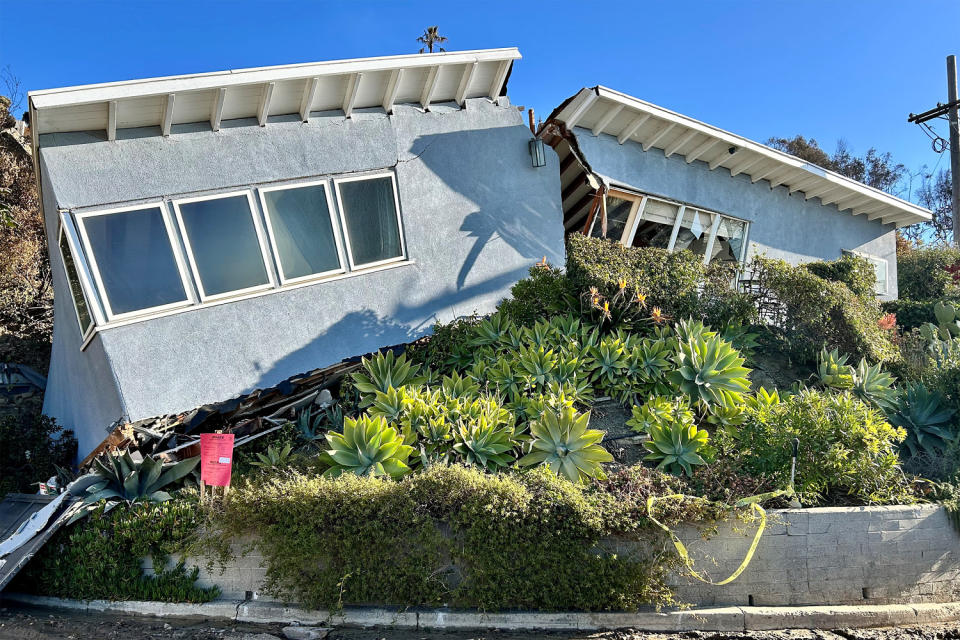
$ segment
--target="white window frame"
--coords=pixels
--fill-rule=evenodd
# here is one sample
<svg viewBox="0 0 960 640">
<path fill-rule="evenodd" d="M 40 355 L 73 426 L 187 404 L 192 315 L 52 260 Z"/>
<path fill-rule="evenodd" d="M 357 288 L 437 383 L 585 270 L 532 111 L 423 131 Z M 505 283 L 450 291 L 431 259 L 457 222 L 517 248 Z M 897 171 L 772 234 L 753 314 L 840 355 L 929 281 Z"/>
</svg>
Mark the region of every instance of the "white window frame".
<svg viewBox="0 0 960 640">
<path fill-rule="evenodd" d="M 346 273 L 346 269 L 339 222 L 334 207 L 332 188 L 328 179 L 324 179 L 269 187 L 261 187 L 257 189 L 260 203 L 264 216 L 270 244 L 277 267 L 277 272 L 282 286 L 327 278 L 331 276 Z M 339 268 L 322 272 L 292 278 L 288 278 L 284 275 L 282 257 L 277 246 L 270 210 L 266 201 L 266 194 L 270 192 L 294 190 L 300 188 L 314 187 L 323 185 L 332 230 L 339 264 Z"/>
<path fill-rule="evenodd" d="M 58 231 L 57 246 L 60 256 L 69 296 L 74 309 L 81 337 L 81 344 L 85 345 L 95 331 L 97 324 L 93 305 L 90 298 L 87 294 L 87 287 L 78 262 L 76 249 L 70 234 L 67 230 L 67 226 L 61 217 Z M 70 282 L 70 277 L 67 269 L 66 258 L 63 252 L 62 241 L 65 236 L 68 250 L 75 269 L 89 317 L 89 326 L 84 328 L 79 314 L 79 310 Z"/>
<path fill-rule="evenodd" d="M 171 200 L 175 212 L 177 223 L 187 255 L 191 272 L 194 278 L 200 298 L 201 303 L 240 296 L 254 292 L 267 290 L 276 288 L 276 282 L 266 235 L 259 218 L 255 204 L 255 200 L 251 188 L 204 196 L 181 198 Z M 261 258 L 267 276 L 268 282 L 264 284 L 216 294 L 207 294 L 200 276 L 190 239 L 183 221 L 180 205 L 197 202 L 229 198 L 239 196 L 246 196 L 248 208 L 257 235 Z"/>
<path fill-rule="evenodd" d="M 135 205 L 74 213 L 80 237 L 89 261 L 91 271 L 103 304 L 107 322 L 139 316 L 192 305 L 196 302 L 176 236 L 169 214 L 163 201 Z M 101 276 L 99 267 L 86 230 L 85 222 L 86 218 L 136 211 L 150 210 L 159 208 L 184 291 L 186 296 L 186 300 L 122 313 L 114 313 Z"/>
<path fill-rule="evenodd" d="M 889 261 L 885 258 L 859 250 L 847 249 L 843 249 L 841 254 L 848 254 L 853 255 L 867 259 L 870 261 L 875 261 L 882 263 L 884 271 L 884 287 L 882 291 L 873 290 L 876 296 L 889 295 Z"/>
<path fill-rule="evenodd" d="M 711 220 L 706 250 L 703 259 L 705 264 L 709 264 L 709 256 L 715 244 L 721 220 L 725 218 L 733 221 L 741 222 L 745 225 L 742 248 L 736 262 L 741 265 L 745 262 L 749 240 L 749 234 L 752 222 L 744 219 L 704 209 L 690 204 L 674 201 L 640 192 L 634 193 L 620 189 L 612 188 L 605 195 L 602 203 L 605 207 L 607 197 L 614 197 L 634 202 L 632 207 L 619 242 L 627 247 L 631 246 L 647 205 L 650 200 L 664 203 L 678 207 L 672 228 L 667 251 L 674 252 L 676 241 L 686 210 L 706 214 Z"/>
<path fill-rule="evenodd" d="M 400 208 L 400 203 L 395 173 L 388 171 L 371 174 L 333 179 L 344 244 L 347 252 L 351 271 L 375 267 L 386 264 L 407 260 L 405 237 Z M 340 189 L 340 184 L 347 182 L 352 182 L 382 178 L 389 177 L 393 188 L 394 201 L 401 251 L 400 255 L 392 258 L 356 265 L 353 257 L 348 227 L 346 222 Z"/>
</svg>

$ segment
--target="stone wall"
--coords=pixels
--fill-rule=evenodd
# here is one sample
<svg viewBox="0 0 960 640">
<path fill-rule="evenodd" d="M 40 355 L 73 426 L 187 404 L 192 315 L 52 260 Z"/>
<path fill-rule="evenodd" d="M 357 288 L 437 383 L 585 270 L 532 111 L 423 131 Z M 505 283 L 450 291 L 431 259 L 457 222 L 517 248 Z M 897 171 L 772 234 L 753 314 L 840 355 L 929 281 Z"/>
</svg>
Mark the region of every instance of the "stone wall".
<svg viewBox="0 0 960 640">
<path fill-rule="evenodd" d="M 944 508 L 932 505 L 913 506 L 826 508 L 773 511 L 752 562 L 736 580 L 725 586 L 707 585 L 688 576 L 675 576 L 672 580 L 679 601 L 699 606 L 724 605 L 774 606 L 779 605 L 925 603 L 960 601 L 960 535 L 952 528 Z M 738 523 L 722 525 L 715 535 L 706 540 L 692 528 L 679 532 L 695 561 L 696 568 L 716 582 L 725 579 L 740 565 L 752 539 L 755 527 Z M 266 573 L 260 556 L 254 552 L 237 558 L 220 573 L 218 566 L 211 573 L 200 562 L 200 585 L 220 585 L 224 598 L 239 600 L 258 597 Z"/>
</svg>

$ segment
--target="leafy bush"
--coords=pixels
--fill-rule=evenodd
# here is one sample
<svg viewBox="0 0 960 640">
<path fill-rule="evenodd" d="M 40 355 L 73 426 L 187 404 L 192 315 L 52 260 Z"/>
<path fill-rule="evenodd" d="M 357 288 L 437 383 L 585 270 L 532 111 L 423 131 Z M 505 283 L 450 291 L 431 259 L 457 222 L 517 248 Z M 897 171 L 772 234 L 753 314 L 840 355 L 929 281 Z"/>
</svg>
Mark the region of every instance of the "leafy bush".
<svg viewBox="0 0 960 640">
<path fill-rule="evenodd" d="M 666 315 L 676 318 L 697 317 L 717 326 L 730 322 L 746 325 L 752 324 L 753 314 L 749 299 L 732 288 L 733 273 L 729 265 L 718 263 L 704 266 L 702 257 L 685 250 L 670 252 L 663 249 L 626 247 L 610 240 L 586 237 L 580 234 L 571 234 L 567 240 L 567 275 L 577 291 L 583 292 L 595 287 L 602 295 L 609 297 L 616 294 L 621 280 L 644 293 L 647 306 L 660 308 Z"/>
<path fill-rule="evenodd" d="M 934 318 L 934 301 L 916 301 L 903 299 L 881 302 L 881 307 L 885 313 L 891 313 L 895 315 L 897 325 L 905 332 L 919 327 L 926 323 L 931 322 Z"/>
<path fill-rule="evenodd" d="M 35 483 L 44 482 L 49 478 L 57 475 L 57 467 L 71 468 L 77 451 L 77 442 L 72 431 L 63 429 L 54 419 L 44 415 L 38 414 L 29 416 L 0 415 L 0 497 L 10 492 L 36 493 Z"/>
<path fill-rule="evenodd" d="M 871 297 L 857 296 L 842 283 L 828 281 L 814 274 L 809 268 L 794 266 L 782 261 L 757 256 L 751 264 L 753 284 L 759 311 L 765 321 L 786 338 L 784 345 L 787 355 L 796 362 L 812 364 L 821 348 L 836 349 L 857 358 L 865 357 L 872 362 L 886 362 L 896 359 L 898 352 L 892 341 L 892 332 L 881 328 L 882 315 L 879 303 Z"/>
<path fill-rule="evenodd" d="M 195 499 L 179 499 L 160 503 L 140 503 L 105 513 L 102 507 L 77 524 L 63 528 L 46 544 L 16 578 L 11 589 L 72 599 L 147 600 L 174 602 L 205 602 L 216 599 L 220 589 L 196 587 L 197 569 L 186 571 L 182 562 L 168 569 L 168 555 L 182 551 L 204 520 Z M 144 575 L 139 560 L 152 557 L 153 566 L 159 569 L 155 576 Z"/>
<path fill-rule="evenodd" d="M 438 323 L 433 326 L 432 334 L 410 345 L 405 352 L 412 361 L 433 369 L 439 370 L 448 366 L 451 362 L 453 355 L 466 349 L 476 326 L 482 319 L 472 316 L 459 318 L 447 324 Z"/>
<path fill-rule="evenodd" d="M 833 261 L 817 261 L 803 264 L 803 266 L 812 273 L 825 280 L 842 283 L 856 296 L 867 298 L 873 297 L 876 285 L 876 273 L 872 264 L 865 258 L 855 255 L 845 254 L 840 258 Z"/>
<path fill-rule="evenodd" d="M 796 489 L 801 501 L 807 505 L 848 501 L 855 504 L 906 504 L 914 501 L 910 488 L 898 465 L 897 445 L 905 438 L 905 432 L 890 425 L 881 412 L 869 406 L 848 392 L 804 390 L 779 402 L 746 407 L 747 419 L 736 431 L 724 436 L 722 450 L 738 458 L 743 469 L 753 475 L 771 478 L 776 486 L 786 486 L 789 480 L 793 438 L 800 439 L 800 448 L 796 471 Z"/>
<path fill-rule="evenodd" d="M 505 299 L 499 303 L 497 310 L 507 315 L 521 326 L 531 326 L 536 322 L 554 315 L 562 315 L 579 307 L 577 300 L 578 293 L 569 279 L 557 268 L 541 264 L 531 268 L 529 277 L 519 281 L 511 289 L 511 297 Z"/>
<path fill-rule="evenodd" d="M 571 483 L 543 469 L 521 474 L 489 475 L 478 469 L 456 466 L 437 466 L 394 482 L 347 474 L 335 479 L 296 473 L 262 482 L 240 482 L 226 498 L 221 511 L 212 513 L 215 534 L 209 538 L 229 554 L 228 541 L 252 538 L 265 560 L 268 592 L 313 607 L 364 604 L 470 607 L 491 610 L 510 608 L 577 610 L 634 609 L 644 603 L 670 603 L 672 594 L 664 582 L 668 569 L 678 566 L 675 555 L 662 556 L 663 537 L 646 517 L 645 501 L 648 495 L 684 491 L 683 482 L 651 470 L 633 468 L 612 474 L 607 480 L 585 486 Z M 657 516 L 668 524 L 709 521 L 726 513 L 704 501 L 687 501 L 659 509 Z M 615 535 L 647 543 L 633 552 L 610 548 L 603 539 Z"/>
<path fill-rule="evenodd" d="M 929 302 L 946 299 L 960 300 L 960 286 L 953 282 L 951 275 L 946 271 L 946 267 L 960 263 L 960 249 L 943 247 L 914 249 L 898 254 L 897 265 L 899 298 L 908 300 Z"/>
</svg>

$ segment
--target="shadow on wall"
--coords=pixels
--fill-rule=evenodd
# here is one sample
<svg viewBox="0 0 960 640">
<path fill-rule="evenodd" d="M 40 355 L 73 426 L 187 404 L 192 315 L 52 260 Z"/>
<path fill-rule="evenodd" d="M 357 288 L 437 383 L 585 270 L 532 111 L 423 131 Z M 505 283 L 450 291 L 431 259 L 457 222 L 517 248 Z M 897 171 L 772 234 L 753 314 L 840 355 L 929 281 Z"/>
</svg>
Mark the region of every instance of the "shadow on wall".
<svg viewBox="0 0 960 640">
<path fill-rule="evenodd" d="M 463 289 L 482 252 L 494 250 L 501 255 L 508 246 L 516 255 L 534 262 L 546 255 L 555 262 L 563 259 L 563 233 L 560 201 L 558 168 L 550 161 L 546 167 L 533 168 L 528 149 L 530 132 L 522 126 L 477 130 L 419 136 L 409 150 L 409 155 L 418 159 L 420 166 L 416 170 L 432 173 L 435 181 L 470 202 L 474 210 L 463 217 L 459 230 L 463 237 L 472 239 L 472 243 L 459 268 L 455 285 L 459 291 Z M 419 182 L 429 184 L 430 176 L 423 176 Z M 499 239 L 504 246 L 494 248 L 493 243 Z M 488 268 L 497 268 L 499 264 L 491 264 Z"/>
<path fill-rule="evenodd" d="M 551 262 L 563 262 L 563 234 L 557 166 L 532 168 L 528 150 L 529 133 L 522 125 L 419 136 L 397 164 L 398 187 L 404 214 L 404 230 L 410 257 L 418 263 L 414 269 L 400 268 L 389 277 L 397 294 L 388 299 L 371 299 L 370 290 L 358 287 L 352 300 L 345 300 L 347 313 L 333 325 L 325 328 L 306 344 L 284 356 L 261 374 L 255 387 L 268 387 L 290 376 L 384 347 L 409 342 L 428 334 L 434 323 L 492 309 L 517 281 L 526 276 L 530 267 L 546 255 Z"/>
</svg>

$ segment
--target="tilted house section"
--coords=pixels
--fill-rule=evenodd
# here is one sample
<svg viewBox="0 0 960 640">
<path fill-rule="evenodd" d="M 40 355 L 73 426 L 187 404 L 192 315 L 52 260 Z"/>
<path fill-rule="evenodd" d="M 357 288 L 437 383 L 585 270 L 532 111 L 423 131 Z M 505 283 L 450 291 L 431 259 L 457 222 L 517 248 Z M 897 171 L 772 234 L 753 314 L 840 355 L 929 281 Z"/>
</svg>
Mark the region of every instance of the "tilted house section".
<svg viewBox="0 0 960 640">
<path fill-rule="evenodd" d="M 565 231 L 612 238 L 626 245 L 692 250 L 710 260 L 744 262 L 754 255 L 763 254 L 793 263 L 815 260 L 834 260 L 847 251 L 868 258 L 877 269 L 877 295 L 888 300 L 897 296 L 895 228 L 931 219 L 930 211 L 777 150 L 616 91 L 601 86 L 583 89 L 556 108 L 540 129 L 540 134 L 557 152 L 560 162 Z"/>
<path fill-rule="evenodd" d="M 490 310 L 537 259 L 564 260 L 558 160 L 537 169 L 529 156 L 530 131 L 504 94 L 516 48 L 318 63 L 105 84 L 30 93 L 30 111 L 55 286 L 55 331 L 44 411 L 78 433 L 81 458 L 107 436 L 112 423 L 183 411 L 275 384 L 291 376 L 426 334 L 435 322 Z"/>
</svg>

